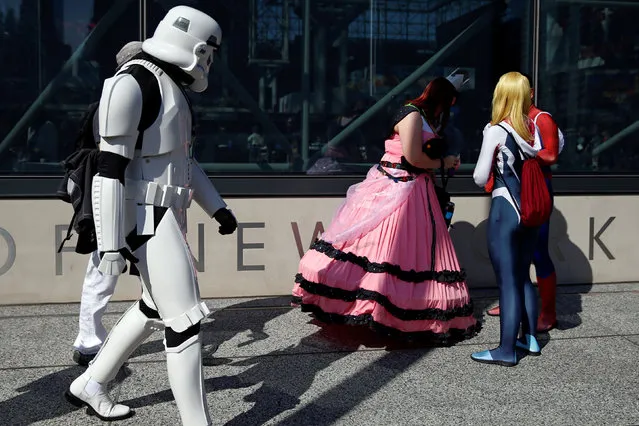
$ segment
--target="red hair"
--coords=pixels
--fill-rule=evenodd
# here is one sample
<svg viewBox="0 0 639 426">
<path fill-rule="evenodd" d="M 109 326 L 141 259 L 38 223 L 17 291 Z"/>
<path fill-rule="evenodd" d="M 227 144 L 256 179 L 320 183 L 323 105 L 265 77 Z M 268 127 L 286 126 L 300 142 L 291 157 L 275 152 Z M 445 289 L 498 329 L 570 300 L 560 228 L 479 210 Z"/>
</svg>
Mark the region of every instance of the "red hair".
<svg viewBox="0 0 639 426">
<path fill-rule="evenodd" d="M 420 108 L 423 112 L 426 119 L 429 123 L 441 125 L 440 131 L 445 128 L 450 116 L 450 109 L 454 99 L 459 95 L 453 84 L 444 77 L 437 77 L 428 84 L 420 96 L 407 102 Z M 439 118 L 434 115 L 439 106 L 442 111 L 441 122 L 439 122 Z"/>
</svg>

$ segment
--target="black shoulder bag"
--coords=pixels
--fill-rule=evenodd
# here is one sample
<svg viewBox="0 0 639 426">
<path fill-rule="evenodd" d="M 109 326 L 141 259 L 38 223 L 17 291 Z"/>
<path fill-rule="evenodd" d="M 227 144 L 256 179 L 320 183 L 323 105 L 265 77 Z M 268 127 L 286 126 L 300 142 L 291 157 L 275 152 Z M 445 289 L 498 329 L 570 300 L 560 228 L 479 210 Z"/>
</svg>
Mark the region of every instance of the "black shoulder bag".
<svg viewBox="0 0 639 426">
<path fill-rule="evenodd" d="M 446 190 L 449 178 L 445 172 L 443 158 L 441 161 L 441 180 L 442 186 L 434 185 L 437 198 L 446 224 L 448 228 L 450 228 L 455 208 L 455 204 L 451 200 L 451 196 Z"/>
<path fill-rule="evenodd" d="M 432 159 L 439 158 L 441 159 L 441 186 L 434 185 L 437 198 L 447 227 L 450 228 L 452 219 L 454 213 L 455 205 L 451 200 L 451 196 L 446 190 L 449 178 L 446 174 L 444 166 L 444 162 L 443 158 L 446 151 L 447 142 L 445 138 L 435 137 L 426 142 L 422 147 L 422 151 Z M 425 114 L 421 109 L 410 103 L 406 105 L 412 107 L 419 111 L 421 116 L 425 118 Z"/>
</svg>

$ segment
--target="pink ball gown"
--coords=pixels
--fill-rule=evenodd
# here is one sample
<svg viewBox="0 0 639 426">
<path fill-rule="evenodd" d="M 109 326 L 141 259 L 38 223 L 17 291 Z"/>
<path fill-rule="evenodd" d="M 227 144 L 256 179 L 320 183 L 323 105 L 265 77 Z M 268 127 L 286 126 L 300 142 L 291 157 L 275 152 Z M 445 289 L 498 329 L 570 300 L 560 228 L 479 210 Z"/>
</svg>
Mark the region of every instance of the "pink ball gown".
<svg viewBox="0 0 639 426">
<path fill-rule="evenodd" d="M 319 321 L 356 325 L 367 325 L 383 334 L 429 344 L 450 345 L 475 335 L 481 326 L 473 315 L 473 306 L 465 280 L 465 273 L 461 269 L 435 193 L 433 173 L 411 174 L 401 166 L 402 146 L 398 133 L 385 141 L 385 153 L 379 164 L 372 167 L 364 181 L 349 188 L 346 198 L 336 212 L 330 225 L 301 259 L 293 290 L 293 305 L 313 314 Z M 423 119 L 423 144 L 436 136 Z"/>
</svg>

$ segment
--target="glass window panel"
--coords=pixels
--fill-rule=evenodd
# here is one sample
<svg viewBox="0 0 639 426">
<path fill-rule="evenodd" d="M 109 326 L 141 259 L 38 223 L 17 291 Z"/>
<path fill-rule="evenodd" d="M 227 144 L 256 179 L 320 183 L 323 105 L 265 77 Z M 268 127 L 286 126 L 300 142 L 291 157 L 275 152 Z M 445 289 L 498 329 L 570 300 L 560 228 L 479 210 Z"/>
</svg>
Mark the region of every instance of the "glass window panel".
<svg viewBox="0 0 639 426">
<path fill-rule="evenodd" d="M 80 117 L 88 105 L 99 98 L 103 80 L 112 75 L 115 67 L 114 56 L 122 45 L 137 38 L 141 30 L 149 37 L 168 9 L 178 4 L 188 4 L 214 16 L 224 30 L 223 45 L 215 60 L 208 90 L 201 94 L 190 93 L 195 107 L 197 136 L 194 153 L 207 170 L 214 173 L 363 174 L 381 157 L 393 112 L 404 100 L 417 96 L 431 79 L 461 67 L 471 79 L 455 107 L 452 124 L 463 138 L 462 157 L 466 171 L 472 170 L 481 142 L 481 130 L 489 118 L 492 90 L 499 75 L 512 69 L 531 70 L 532 20 L 530 0 L 493 1 L 489 0 L 351 0 L 239 0 L 231 2 L 213 2 L 202 0 L 145 0 L 146 10 L 141 20 L 139 0 L 0 0 L 4 35 L 1 50 L 6 67 L 0 76 L 3 93 L 0 133 L 0 171 L 13 173 L 60 172 L 58 163 L 72 151 Z M 310 4 L 310 30 L 305 33 L 304 6 Z M 309 73 L 303 72 L 306 59 Z"/>
<path fill-rule="evenodd" d="M 541 32 L 539 98 L 539 105 L 553 114 L 566 137 L 565 151 L 559 157 L 557 172 L 622 173 L 639 171 L 639 123 L 636 112 L 639 107 L 639 28 L 636 24 L 639 19 L 639 3 L 624 1 L 577 1 L 543 0 L 541 12 Z"/>
<path fill-rule="evenodd" d="M 60 162 L 75 150 L 75 139 L 79 126 L 79 121 L 89 104 L 99 99 L 104 79 L 112 75 L 116 66 L 115 55 L 125 43 L 139 38 L 139 0 L 0 0 L 0 56 L 3 64 L 0 71 L 0 173 L 23 174 L 61 174 Z"/>
<path fill-rule="evenodd" d="M 194 0 L 186 3 L 208 13 L 220 23 L 224 32 L 222 47 L 214 62 L 209 89 L 201 94 L 191 94 L 197 116 L 198 134 L 195 154 L 207 171 L 224 173 L 363 174 L 382 156 L 392 114 L 403 100 L 419 95 L 429 80 L 459 67 L 466 69 L 471 80 L 455 108 L 454 124 L 464 138 L 463 156 L 467 166 L 476 160 L 481 140 L 481 130 L 488 119 L 493 86 L 500 73 L 529 65 L 530 27 L 530 0 L 507 1 L 373 0 L 369 2 L 342 0 L 311 1 L 259 0 L 216 2 Z M 169 8 L 185 1 L 157 0 L 148 2 L 147 35 L 152 35 L 154 28 Z M 310 4 L 309 50 L 304 49 L 304 6 Z M 307 93 L 303 82 L 305 54 L 309 68 Z M 429 66 L 423 67 L 434 56 L 443 56 Z M 304 114 L 304 99 L 309 103 L 309 115 Z M 363 114 L 368 119 L 360 124 L 355 120 Z M 506 48 L 517 53 L 506 55 L 501 52 Z M 446 45 L 461 34 L 461 38 L 451 46 Z M 405 90 L 391 94 L 401 84 Z M 422 66 L 422 73 L 414 74 Z"/>
</svg>

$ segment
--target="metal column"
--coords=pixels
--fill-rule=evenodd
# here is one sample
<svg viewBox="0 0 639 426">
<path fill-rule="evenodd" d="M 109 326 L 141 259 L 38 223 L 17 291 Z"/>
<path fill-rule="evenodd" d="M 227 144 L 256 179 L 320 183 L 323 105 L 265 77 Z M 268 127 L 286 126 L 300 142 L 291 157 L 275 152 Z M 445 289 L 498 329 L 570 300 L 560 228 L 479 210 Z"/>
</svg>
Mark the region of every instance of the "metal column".
<svg viewBox="0 0 639 426">
<path fill-rule="evenodd" d="M 541 0 L 533 0 L 533 11 L 532 46 L 532 81 L 534 92 L 533 103 L 538 104 L 539 93 L 538 95 L 540 64 L 540 39 L 541 23 L 540 6 Z"/>
<path fill-rule="evenodd" d="M 576 5 L 571 5 L 569 11 L 569 21 L 567 30 L 570 49 L 568 62 L 569 66 L 568 95 L 568 123 L 567 128 L 568 132 L 577 132 L 580 106 L 579 104 L 580 96 L 581 73 L 578 67 L 578 63 L 580 55 L 580 6 Z"/>
<path fill-rule="evenodd" d="M 326 26 L 317 26 L 314 33 L 315 47 L 313 54 L 315 64 L 314 69 L 314 96 L 315 100 L 314 105 L 314 113 L 326 113 L 327 95 L 326 73 L 327 67 L 326 42 Z"/>
<path fill-rule="evenodd" d="M 339 63 L 339 74 L 340 96 L 340 101 L 343 107 L 347 105 L 347 95 L 348 73 L 348 30 L 342 30 L 338 41 L 339 45 L 340 60 Z"/>
<path fill-rule="evenodd" d="M 304 34 L 303 61 L 302 84 L 302 142 L 301 151 L 304 164 L 308 163 L 309 155 L 309 141 L 310 137 L 309 133 L 310 127 L 310 44 L 310 12 L 311 4 L 310 0 L 305 0 L 304 5 Z"/>
</svg>

